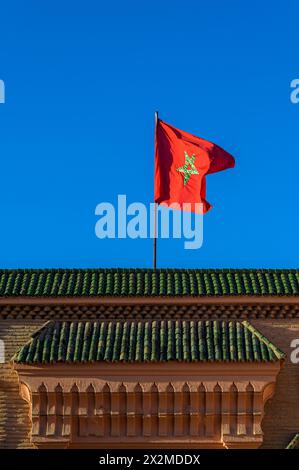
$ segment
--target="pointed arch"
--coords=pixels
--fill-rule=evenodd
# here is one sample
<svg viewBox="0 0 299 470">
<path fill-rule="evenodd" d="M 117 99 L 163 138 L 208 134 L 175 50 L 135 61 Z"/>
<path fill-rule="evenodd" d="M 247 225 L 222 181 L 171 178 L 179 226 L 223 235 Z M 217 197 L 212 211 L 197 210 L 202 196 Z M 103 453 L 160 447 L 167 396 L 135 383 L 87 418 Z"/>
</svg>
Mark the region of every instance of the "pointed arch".
<svg viewBox="0 0 299 470">
<path fill-rule="evenodd" d="M 141 393 L 143 392 L 143 388 L 141 386 L 139 382 L 138 381 L 134 388 L 134 392 L 137 393 Z"/>
<path fill-rule="evenodd" d="M 111 410 L 111 390 L 109 384 L 106 382 L 103 387 L 102 391 L 103 395 L 103 407 L 104 413 L 109 414 Z"/>
<path fill-rule="evenodd" d="M 58 381 L 58 383 L 55 388 L 55 393 L 63 393 L 63 389 L 60 383 Z"/>
<path fill-rule="evenodd" d="M 86 390 L 87 396 L 87 412 L 88 416 L 93 416 L 95 413 L 95 391 L 94 387 L 92 383 L 90 383 Z"/>
<path fill-rule="evenodd" d="M 118 390 L 120 393 L 126 393 L 127 391 L 126 387 L 123 382 L 119 385 Z"/>
<path fill-rule="evenodd" d="M 182 411 L 185 416 L 189 415 L 190 409 L 190 388 L 188 383 L 186 381 L 182 387 Z"/>
<path fill-rule="evenodd" d="M 237 413 L 238 401 L 238 390 L 234 382 L 233 382 L 229 389 L 230 399 L 230 409 L 231 413 Z"/>
<path fill-rule="evenodd" d="M 220 418 L 221 413 L 222 409 L 222 388 L 218 382 L 217 382 L 215 386 L 214 387 L 214 409 L 216 417 L 216 419 Z"/>
<path fill-rule="evenodd" d="M 173 384 L 170 382 L 169 382 L 166 388 L 166 410 L 168 414 L 173 414 L 174 408 L 174 396 L 175 390 Z"/>
<path fill-rule="evenodd" d="M 103 387 L 102 390 L 103 393 L 109 393 L 111 392 L 109 384 L 106 382 Z"/>
<path fill-rule="evenodd" d="M 155 382 L 154 382 L 151 387 L 151 392 L 154 393 L 158 393 L 159 391 L 159 390 Z"/>
<path fill-rule="evenodd" d="M 236 435 L 237 433 L 237 421 L 238 401 L 238 390 L 234 382 L 233 382 L 229 389 L 229 399 L 230 413 L 229 422 L 230 434 L 232 435 Z"/>
<path fill-rule="evenodd" d="M 48 400 L 48 394 L 47 389 L 43 381 L 39 387 L 38 386 L 39 404 L 39 433 L 42 437 L 46 435 L 47 423 Z"/>
<path fill-rule="evenodd" d="M 79 390 L 76 383 L 75 382 L 72 386 L 70 391 L 72 392 L 70 393 L 79 393 Z"/>
<path fill-rule="evenodd" d="M 123 382 L 121 383 L 118 388 L 119 402 L 118 404 L 119 408 L 119 412 L 122 416 L 123 415 L 126 413 L 127 409 L 127 389 Z"/>
<path fill-rule="evenodd" d="M 204 437 L 205 433 L 205 424 L 206 404 L 206 388 L 202 382 L 201 383 L 198 387 L 198 404 L 199 424 L 199 435 Z"/>
<path fill-rule="evenodd" d="M 159 413 L 158 412 L 159 404 L 159 390 L 155 382 L 154 382 L 151 387 L 150 391 L 151 397 L 151 412 L 155 414 Z"/>
<path fill-rule="evenodd" d="M 63 412 L 63 389 L 60 384 L 59 382 L 55 388 L 55 404 L 56 402 L 55 409 L 55 414 L 61 416 L 62 416 Z"/>
<path fill-rule="evenodd" d="M 245 400 L 246 414 L 245 427 L 246 425 L 246 432 L 249 436 L 253 434 L 253 429 L 254 417 L 253 413 L 254 407 L 254 388 L 250 381 L 246 387 L 246 396 Z"/>
<path fill-rule="evenodd" d="M 87 393 L 95 393 L 95 389 L 92 383 L 90 383 L 86 390 Z"/>
<path fill-rule="evenodd" d="M 64 404 L 63 393 L 63 389 L 59 382 L 56 387 L 54 392 L 55 394 L 55 435 L 57 436 L 61 436 L 62 432 L 63 418 L 63 408 Z"/>
<path fill-rule="evenodd" d="M 143 390 L 139 382 L 135 385 L 134 389 L 135 407 L 135 412 L 137 415 L 141 415 L 143 410 Z"/>
<path fill-rule="evenodd" d="M 175 390 L 171 382 L 169 382 L 166 388 L 166 392 L 169 393 L 173 393 Z"/>
<path fill-rule="evenodd" d="M 79 402 L 79 390 L 76 383 L 75 382 L 71 388 L 71 412 L 73 416 L 77 416 L 78 412 Z"/>
<path fill-rule="evenodd" d="M 39 387 L 38 386 L 38 391 L 39 393 L 43 392 L 47 392 L 47 388 L 44 383 L 43 381 Z"/>
</svg>

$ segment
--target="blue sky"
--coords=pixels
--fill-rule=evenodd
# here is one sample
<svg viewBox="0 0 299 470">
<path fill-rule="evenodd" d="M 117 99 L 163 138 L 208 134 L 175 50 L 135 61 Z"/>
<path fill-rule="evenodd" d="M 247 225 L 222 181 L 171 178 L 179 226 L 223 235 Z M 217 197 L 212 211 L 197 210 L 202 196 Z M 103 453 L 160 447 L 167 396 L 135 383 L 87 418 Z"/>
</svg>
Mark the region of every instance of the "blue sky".
<svg viewBox="0 0 299 470">
<path fill-rule="evenodd" d="M 158 266 L 193 268 L 218 267 L 299 267 L 298 234 L 299 106 L 290 102 L 290 81 L 299 77 L 298 50 L 298 21 L 299 5 L 294 2 L 218 0 L 209 2 L 198 0 L 132 1 L 13 1 L 1 3 L 0 52 L 0 77 L 6 84 L 6 103 L 0 106 L 0 144 L 1 166 L 0 205 L 1 214 L 0 253 L 1 267 L 152 267 L 152 240 L 98 240 L 95 235 L 95 206 L 102 201 L 116 202 L 117 194 L 126 194 L 128 202 L 141 201 L 148 204 L 153 197 L 153 114 L 158 108 L 161 118 L 182 129 L 217 143 L 236 157 L 236 169 L 207 176 L 207 199 L 215 207 L 204 217 L 204 244 L 200 250 L 184 250 L 182 240 L 158 240 Z"/>
</svg>

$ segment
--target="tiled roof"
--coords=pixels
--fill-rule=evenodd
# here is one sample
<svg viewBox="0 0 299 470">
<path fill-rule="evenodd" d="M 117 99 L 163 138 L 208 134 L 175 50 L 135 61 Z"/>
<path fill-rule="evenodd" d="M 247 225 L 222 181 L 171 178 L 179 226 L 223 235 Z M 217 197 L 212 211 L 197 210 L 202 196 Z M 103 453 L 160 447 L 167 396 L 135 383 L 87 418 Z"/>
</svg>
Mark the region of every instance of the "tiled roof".
<svg viewBox="0 0 299 470">
<path fill-rule="evenodd" d="M 260 270 L 250 269 L 246 270 L 226 269 L 203 269 L 185 270 L 161 269 L 154 271 L 150 269 L 89 269 L 69 270 L 65 269 L 41 270 L 32 270 L 0 270 L 0 297 L 11 296 L 42 296 L 46 297 L 73 296 L 206 296 L 239 295 L 247 296 L 251 295 L 262 296 L 280 295 L 278 296 L 299 295 L 299 270 Z"/>
<path fill-rule="evenodd" d="M 299 447 L 299 433 L 297 433 L 292 439 L 287 446 L 286 449 L 298 449 Z"/>
<path fill-rule="evenodd" d="M 101 321 L 97 320 L 80 322 L 49 322 L 41 329 L 33 335 L 29 343 L 23 346 L 14 358 L 15 362 L 25 364 L 47 364 L 61 362 L 67 363 L 104 361 L 109 362 L 152 362 L 175 361 L 198 362 L 206 361 L 215 362 L 273 362 L 283 358 L 284 354 L 251 325 L 247 322 L 201 321 L 168 320 L 154 321 L 139 321 L 127 320 Z"/>
</svg>

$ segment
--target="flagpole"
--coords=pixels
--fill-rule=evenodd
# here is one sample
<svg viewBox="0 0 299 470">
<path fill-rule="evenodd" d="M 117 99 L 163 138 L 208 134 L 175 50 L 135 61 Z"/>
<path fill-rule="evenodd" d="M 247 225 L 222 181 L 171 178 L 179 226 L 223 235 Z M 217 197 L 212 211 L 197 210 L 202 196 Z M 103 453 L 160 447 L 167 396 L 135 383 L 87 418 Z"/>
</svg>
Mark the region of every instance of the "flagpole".
<svg viewBox="0 0 299 470">
<path fill-rule="evenodd" d="M 155 201 L 155 197 L 154 200 L 154 228 L 153 249 L 153 269 L 156 270 L 157 260 L 157 204 Z M 154 138 L 154 172 L 155 170 L 155 155 L 156 141 L 157 135 L 156 137 L 158 118 L 158 113 L 156 110 L 155 115 Z M 154 174 L 154 181 L 155 179 L 155 172 Z"/>
</svg>

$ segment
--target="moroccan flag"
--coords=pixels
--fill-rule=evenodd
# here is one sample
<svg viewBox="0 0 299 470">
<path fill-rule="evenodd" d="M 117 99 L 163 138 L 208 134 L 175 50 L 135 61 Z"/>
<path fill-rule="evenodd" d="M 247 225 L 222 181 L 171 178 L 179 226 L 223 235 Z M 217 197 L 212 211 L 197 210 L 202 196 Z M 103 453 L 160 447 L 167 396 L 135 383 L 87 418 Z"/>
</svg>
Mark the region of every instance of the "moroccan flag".
<svg viewBox="0 0 299 470">
<path fill-rule="evenodd" d="M 215 144 L 178 129 L 158 119 L 156 124 L 155 147 L 155 191 L 154 198 L 156 203 L 168 206 L 175 203 L 179 205 L 178 209 L 184 209 L 183 203 L 190 203 L 186 210 L 193 212 L 206 212 L 212 207 L 206 200 L 206 175 L 234 167 L 235 161 L 231 155 Z M 202 203 L 201 210 L 196 209 L 195 203 Z"/>
</svg>

